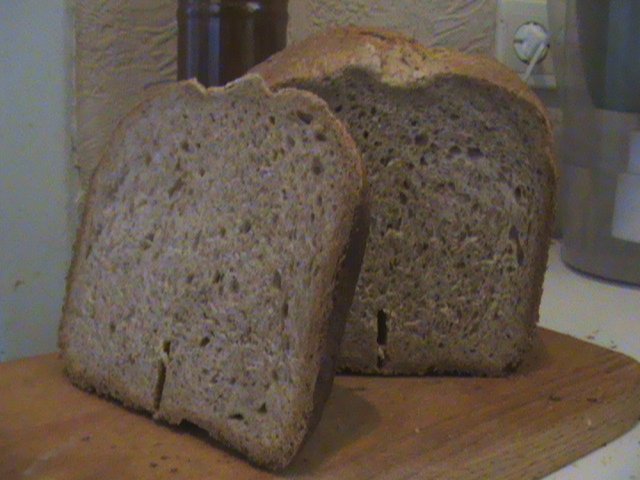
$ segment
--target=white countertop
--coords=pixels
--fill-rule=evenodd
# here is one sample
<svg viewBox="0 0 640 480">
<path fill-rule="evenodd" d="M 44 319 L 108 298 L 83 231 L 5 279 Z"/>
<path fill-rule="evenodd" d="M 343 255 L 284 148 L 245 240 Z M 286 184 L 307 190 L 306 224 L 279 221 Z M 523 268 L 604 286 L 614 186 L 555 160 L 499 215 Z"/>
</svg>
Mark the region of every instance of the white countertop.
<svg viewBox="0 0 640 480">
<path fill-rule="evenodd" d="M 554 241 L 550 252 L 548 269 L 545 277 L 544 290 L 540 312 L 540 325 L 624 353 L 640 361 L 640 288 L 607 281 L 584 275 L 568 268 L 560 259 L 560 244 Z M 640 480 L 640 425 L 636 425 L 634 429 L 615 441 L 549 476 L 544 480 Z"/>
</svg>

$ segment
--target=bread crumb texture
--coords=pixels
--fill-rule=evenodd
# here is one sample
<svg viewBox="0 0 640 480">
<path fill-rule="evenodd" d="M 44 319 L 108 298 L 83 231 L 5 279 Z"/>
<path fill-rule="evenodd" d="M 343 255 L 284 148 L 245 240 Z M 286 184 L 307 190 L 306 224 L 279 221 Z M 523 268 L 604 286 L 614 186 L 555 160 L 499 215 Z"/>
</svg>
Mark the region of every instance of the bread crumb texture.
<svg viewBox="0 0 640 480">
<path fill-rule="evenodd" d="M 174 84 L 141 105 L 119 125 L 109 150 L 94 175 L 71 270 L 59 337 L 68 373 L 75 383 L 172 423 L 192 422 L 263 467 L 281 468 L 289 463 L 309 430 L 314 412 L 314 396 L 323 357 L 330 348 L 327 339 L 334 284 L 357 207 L 363 199 L 364 184 L 362 162 L 350 137 L 320 99 L 308 93 L 286 90 L 272 95 L 258 77 L 249 77 L 222 89 L 205 90 L 193 82 Z"/>
<path fill-rule="evenodd" d="M 370 178 L 372 202 L 371 235 L 341 350 L 341 367 L 344 371 L 385 374 L 419 374 L 445 371 L 499 376 L 517 365 L 529 345 L 537 318 L 553 216 L 555 172 L 549 124 L 541 104 L 517 77 L 491 59 L 464 55 L 446 49 L 426 49 L 414 41 L 384 30 L 352 27 L 332 30 L 294 45 L 254 69 L 273 87 L 296 86 L 320 95 L 347 126 L 362 153 Z"/>
</svg>

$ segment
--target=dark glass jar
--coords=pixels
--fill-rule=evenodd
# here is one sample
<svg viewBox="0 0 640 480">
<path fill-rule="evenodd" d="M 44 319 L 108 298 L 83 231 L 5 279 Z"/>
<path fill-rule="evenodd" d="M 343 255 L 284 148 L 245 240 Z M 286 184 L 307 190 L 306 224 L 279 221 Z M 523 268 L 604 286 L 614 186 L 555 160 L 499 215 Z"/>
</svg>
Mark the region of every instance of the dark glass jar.
<svg viewBox="0 0 640 480">
<path fill-rule="evenodd" d="M 200 83 L 206 86 L 222 85 L 241 76 L 254 66 L 286 46 L 288 14 L 288 0 L 179 0 L 177 13 L 178 27 L 178 80 L 196 78 Z"/>
</svg>

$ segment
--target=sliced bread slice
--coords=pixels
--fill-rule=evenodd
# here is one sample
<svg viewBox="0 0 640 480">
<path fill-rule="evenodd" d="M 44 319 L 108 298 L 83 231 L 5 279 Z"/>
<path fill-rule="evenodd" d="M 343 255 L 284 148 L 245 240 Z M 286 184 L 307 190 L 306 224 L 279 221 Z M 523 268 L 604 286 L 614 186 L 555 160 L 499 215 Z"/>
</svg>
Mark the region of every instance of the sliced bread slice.
<svg viewBox="0 0 640 480">
<path fill-rule="evenodd" d="M 348 127 L 362 153 L 371 183 L 372 225 L 367 251 L 341 350 L 341 368 L 348 371 L 387 374 L 421 374 L 435 371 L 499 375 L 516 365 L 529 346 L 537 319 L 552 223 L 556 172 L 552 152 L 552 133 L 542 104 L 515 74 L 491 59 L 469 56 L 443 49 L 427 49 L 414 41 L 386 30 L 349 27 L 327 31 L 294 45 L 253 69 L 273 88 L 299 87 L 323 97 Z"/>
<path fill-rule="evenodd" d="M 366 186 L 362 162 L 352 139 L 323 101 L 310 93 L 287 89 L 272 95 L 259 77 L 248 77 L 221 89 L 205 90 L 193 81 L 168 86 L 122 121 L 106 154 L 94 174 L 70 273 L 60 332 L 60 345 L 68 374 L 75 385 L 107 395 L 176 425 L 185 420 L 206 429 L 214 438 L 239 451 L 260 466 L 279 470 L 290 462 L 318 417 L 331 385 L 340 338 L 357 279 L 367 231 Z"/>
</svg>

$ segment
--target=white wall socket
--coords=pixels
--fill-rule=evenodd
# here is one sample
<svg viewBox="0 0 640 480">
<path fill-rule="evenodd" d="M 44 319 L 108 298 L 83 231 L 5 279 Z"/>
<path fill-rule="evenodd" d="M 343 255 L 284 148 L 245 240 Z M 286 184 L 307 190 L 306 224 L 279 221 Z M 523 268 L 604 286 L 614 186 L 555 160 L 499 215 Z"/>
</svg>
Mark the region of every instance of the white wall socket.
<svg viewBox="0 0 640 480">
<path fill-rule="evenodd" d="M 526 72 L 528 65 L 526 61 L 519 58 L 518 49 L 521 57 L 525 46 L 523 38 L 536 35 L 545 32 L 550 35 L 547 6 L 547 0 L 498 0 L 498 13 L 496 35 L 496 57 L 499 61 L 515 71 L 522 76 Z M 534 68 L 528 81 L 529 85 L 535 88 L 556 88 L 556 82 L 551 53 L 547 51 Z"/>
</svg>

